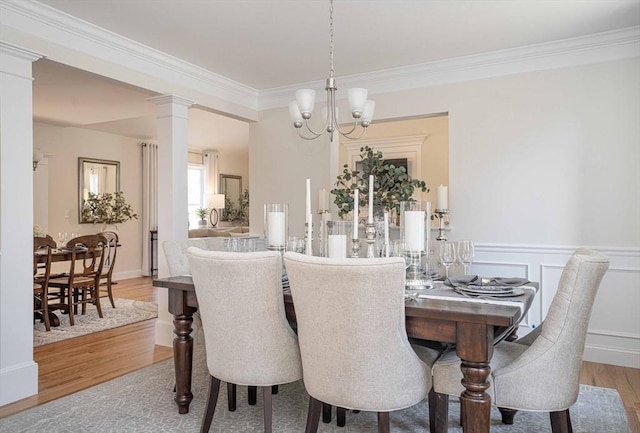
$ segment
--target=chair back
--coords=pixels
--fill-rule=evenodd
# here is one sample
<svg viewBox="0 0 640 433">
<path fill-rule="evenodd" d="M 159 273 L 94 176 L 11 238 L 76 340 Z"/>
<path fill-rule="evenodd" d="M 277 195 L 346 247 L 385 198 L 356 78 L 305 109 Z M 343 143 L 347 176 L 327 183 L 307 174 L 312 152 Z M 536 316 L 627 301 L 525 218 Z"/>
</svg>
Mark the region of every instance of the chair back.
<svg viewBox="0 0 640 433">
<path fill-rule="evenodd" d="M 296 381 L 302 377 L 300 357 L 297 339 L 286 318 L 284 307 L 282 285 L 282 266 L 281 253 L 272 251 L 247 253 L 236 253 L 216 251 L 207 251 L 190 246 L 186 251 L 198 301 L 205 338 L 207 365 L 211 375 L 223 381 L 239 385 L 266 386 Z"/>
<path fill-rule="evenodd" d="M 46 237 L 34 237 L 33 240 L 34 255 L 33 272 L 34 277 L 38 274 L 39 269 L 43 269 L 44 273 L 41 277 L 40 283 L 46 286 L 49 280 L 51 268 L 51 258 L 52 250 L 56 248 L 56 244 L 51 236 L 47 235 Z"/>
<path fill-rule="evenodd" d="M 560 410 L 570 407 L 576 400 L 579 392 L 580 374 L 588 325 L 595 297 L 603 277 L 609 266 L 609 258 L 592 250 L 582 248 L 577 250 L 570 258 L 564 268 L 554 297 L 539 334 L 527 350 L 512 363 L 496 372 L 494 376 L 495 390 L 498 401 L 517 401 L 524 408 L 531 410 Z"/>
<path fill-rule="evenodd" d="M 224 238 L 193 238 L 195 239 L 177 240 L 170 240 L 163 242 L 163 248 L 169 271 L 171 276 L 185 275 L 190 273 L 189 262 L 187 258 L 186 251 L 189 247 L 195 247 L 204 250 L 211 250 L 224 251 Z"/>
<path fill-rule="evenodd" d="M 112 231 L 104 231 L 97 234 L 104 236 L 106 240 L 106 244 L 102 250 L 103 260 L 103 265 L 101 273 L 101 278 L 105 278 L 110 281 L 112 277 L 113 271 L 115 265 L 117 252 L 117 247 L 119 239 L 118 234 Z"/>
<path fill-rule="evenodd" d="M 99 278 L 102 272 L 104 260 L 103 251 L 108 242 L 106 238 L 100 234 L 78 236 L 72 239 L 67 242 L 66 246 L 71 252 L 71 260 L 69 276 L 69 280 L 72 281 L 74 277 L 78 276 Z"/>
<path fill-rule="evenodd" d="M 405 266 L 403 258 L 337 259 L 328 259 L 287 252 L 284 258 L 295 308 L 305 387 L 311 396 L 325 403 L 346 408 L 382 412 L 390 411 L 414 405 L 425 397 L 431 384 L 431 376 L 426 364 L 419 359 L 409 343 L 405 327 L 405 312 L 404 289 Z"/>
</svg>

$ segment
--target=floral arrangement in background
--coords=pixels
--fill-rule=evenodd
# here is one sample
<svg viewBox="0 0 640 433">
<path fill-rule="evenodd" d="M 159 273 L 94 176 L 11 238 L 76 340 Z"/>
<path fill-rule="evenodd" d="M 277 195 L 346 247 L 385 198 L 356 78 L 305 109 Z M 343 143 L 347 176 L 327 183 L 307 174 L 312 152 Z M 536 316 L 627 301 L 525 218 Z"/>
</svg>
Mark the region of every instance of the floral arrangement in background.
<svg viewBox="0 0 640 433">
<path fill-rule="evenodd" d="M 137 219 L 138 215 L 133 212 L 133 207 L 126 202 L 123 192 L 119 191 L 114 193 L 106 193 L 102 194 L 88 193 L 88 197 L 84 200 L 82 212 L 83 219 L 89 222 L 98 223 L 109 225 L 119 224 L 132 219 Z"/>
<path fill-rule="evenodd" d="M 345 163 L 342 175 L 337 177 L 336 187 L 330 191 L 335 197 L 334 202 L 339 210 L 338 214 L 341 219 L 354 209 L 354 189 L 359 189 L 360 206 L 371 206 L 368 202 L 369 180 L 369 174 L 375 177 L 373 206 L 382 206 L 387 210 L 393 210 L 399 215 L 400 201 L 415 201 L 412 196 L 416 188 L 424 192 L 429 191 L 425 182 L 420 180 L 411 178 L 404 167 L 399 167 L 386 163 L 382 151 L 376 151 L 368 146 L 360 147 L 360 154 L 362 171 L 352 170 Z"/>
<path fill-rule="evenodd" d="M 36 223 L 33 227 L 33 236 L 36 237 L 44 237 L 46 236 L 41 226 L 37 224 Z"/>
</svg>

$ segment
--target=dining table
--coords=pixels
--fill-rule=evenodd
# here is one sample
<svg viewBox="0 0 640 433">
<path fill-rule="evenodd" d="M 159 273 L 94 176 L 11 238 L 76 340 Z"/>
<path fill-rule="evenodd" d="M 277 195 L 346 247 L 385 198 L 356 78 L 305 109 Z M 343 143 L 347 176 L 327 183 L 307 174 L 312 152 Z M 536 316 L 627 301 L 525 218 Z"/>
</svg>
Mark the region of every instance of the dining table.
<svg viewBox="0 0 640 433">
<path fill-rule="evenodd" d="M 493 303 L 477 302 L 466 302 L 462 299 L 453 299 L 447 296 L 411 297 L 405 301 L 406 330 L 408 337 L 415 341 L 438 342 L 454 347 L 461 360 L 464 390 L 460 397 L 463 409 L 463 432 L 489 433 L 490 423 L 491 400 L 486 391 L 489 386 L 488 379 L 494 344 L 499 335 L 507 335 L 518 326 L 531 305 L 538 287 L 538 283 L 531 283 L 520 297 L 520 305 L 509 301 Z M 187 275 L 153 279 L 153 286 L 168 288 L 168 310 L 174 317 L 174 365 L 176 380 L 176 393 L 174 398 L 180 414 L 187 414 L 193 397 L 191 389 L 193 346 L 192 329 L 193 315 L 197 310 L 198 304 L 192 277 Z M 290 291 L 286 289 L 282 292 L 287 319 L 295 326 L 295 307 Z"/>
</svg>

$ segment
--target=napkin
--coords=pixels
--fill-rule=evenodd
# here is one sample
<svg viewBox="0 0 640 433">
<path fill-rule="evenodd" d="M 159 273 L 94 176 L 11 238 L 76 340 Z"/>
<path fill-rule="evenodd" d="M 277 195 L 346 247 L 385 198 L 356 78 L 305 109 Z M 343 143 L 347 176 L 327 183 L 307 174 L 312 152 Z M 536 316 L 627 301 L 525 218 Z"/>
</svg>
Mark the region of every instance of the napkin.
<svg viewBox="0 0 640 433">
<path fill-rule="evenodd" d="M 452 276 L 444 280 L 444 284 L 450 287 L 456 287 L 467 286 L 476 282 L 478 282 L 478 275 L 460 275 L 458 276 Z"/>
<path fill-rule="evenodd" d="M 527 279 L 523 278 L 511 277 L 495 277 L 491 278 L 482 278 L 482 285 L 497 286 L 510 286 L 517 287 L 525 285 L 531 282 Z"/>
</svg>

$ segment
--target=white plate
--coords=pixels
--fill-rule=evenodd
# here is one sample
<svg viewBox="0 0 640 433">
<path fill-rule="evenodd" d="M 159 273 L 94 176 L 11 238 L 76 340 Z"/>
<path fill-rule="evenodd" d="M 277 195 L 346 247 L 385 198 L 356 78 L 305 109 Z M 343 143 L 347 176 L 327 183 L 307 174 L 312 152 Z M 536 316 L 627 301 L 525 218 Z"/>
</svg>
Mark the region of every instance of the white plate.
<svg viewBox="0 0 640 433">
<path fill-rule="evenodd" d="M 498 297 L 513 297 L 520 296 L 524 294 L 524 290 L 521 288 L 511 288 L 500 291 L 485 291 L 471 290 L 459 287 L 454 290 L 462 292 L 469 295 L 487 296 Z"/>
<path fill-rule="evenodd" d="M 455 288 L 462 291 L 467 293 L 478 294 L 488 294 L 492 295 L 499 294 L 507 294 L 512 293 L 515 287 L 499 286 L 478 286 L 471 285 L 467 286 L 460 286 Z"/>
</svg>

